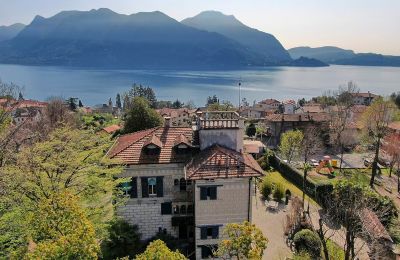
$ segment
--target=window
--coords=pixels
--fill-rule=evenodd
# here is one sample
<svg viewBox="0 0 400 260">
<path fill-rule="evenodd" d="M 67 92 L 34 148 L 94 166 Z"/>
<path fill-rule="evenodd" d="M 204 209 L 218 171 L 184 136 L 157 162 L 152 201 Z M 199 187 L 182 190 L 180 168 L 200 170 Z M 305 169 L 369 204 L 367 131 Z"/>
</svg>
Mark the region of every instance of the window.
<svg viewBox="0 0 400 260">
<path fill-rule="evenodd" d="M 156 182 L 157 184 L 156 178 L 148 178 L 148 193 L 150 196 L 153 195 L 157 195 L 156 188 Z"/>
<path fill-rule="evenodd" d="M 180 183 L 179 179 L 174 179 L 174 186 L 176 186 L 180 184 Z"/>
<path fill-rule="evenodd" d="M 164 215 L 171 215 L 172 213 L 172 203 L 170 202 L 164 202 L 166 203 L 161 203 L 161 214 Z"/>
<path fill-rule="evenodd" d="M 217 247 L 217 245 L 204 245 L 199 247 L 201 247 L 201 257 L 204 258 L 210 258 L 214 257 L 213 252 L 214 251 L 216 251 Z"/>
<path fill-rule="evenodd" d="M 216 200 L 217 198 L 217 187 L 215 186 L 211 186 L 209 187 L 200 187 L 200 200 Z"/>
<path fill-rule="evenodd" d="M 143 177 L 141 178 L 142 196 L 144 198 L 157 196 L 158 197 L 163 197 L 163 178 L 164 177 L 161 176 L 157 177 Z"/>
<path fill-rule="evenodd" d="M 175 214 L 179 214 L 180 210 L 179 211 L 179 206 L 177 205 L 176 204 L 173 208 L 174 215 Z"/>
<path fill-rule="evenodd" d="M 158 155 L 159 154 L 161 149 L 157 146 L 153 144 L 150 144 L 145 147 L 144 148 L 146 154 L 152 156 Z"/>
<path fill-rule="evenodd" d="M 182 205 L 180 209 L 180 213 L 182 214 L 186 214 L 186 206 L 184 205 Z"/>
<path fill-rule="evenodd" d="M 205 226 L 200 228 L 200 237 L 202 240 L 211 239 L 218 239 L 219 235 L 219 226 Z"/>
<path fill-rule="evenodd" d="M 132 198 L 137 198 L 137 179 L 136 177 L 132 177 L 130 181 L 121 183 L 119 186 L 122 191 L 123 191 L 125 196 L 128 196 Z"/>
<path fill-rule="evenodd" d="M 186 180 L 183 178 L 181 178 L 180 181 L 180 191 L 186 191 Z"/>
</svg>

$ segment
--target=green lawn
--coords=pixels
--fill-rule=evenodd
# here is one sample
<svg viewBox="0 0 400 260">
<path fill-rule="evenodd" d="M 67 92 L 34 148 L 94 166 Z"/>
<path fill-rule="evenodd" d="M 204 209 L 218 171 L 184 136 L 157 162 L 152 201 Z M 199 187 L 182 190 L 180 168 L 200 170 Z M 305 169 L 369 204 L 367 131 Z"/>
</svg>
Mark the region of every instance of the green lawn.
<svg viewBox="0 0 400 260">
<path fill-rule="evenodd" d="M 266 176 L 267 177 L 263 177 L 266 178 L 275 184 L 281 184 L 283 185 L 285 190 L 288 189 L 289 189 L 292 195 L 293 196 L 297 196 L 300 198 L 302 198 L 302 192 L 299 188 L 289 181 L 284 178 L 280 173 L 276 171 L 271 171 L 273 172 L 265 172 Z M 306 199 L 311 201 L 312 203 L 316 205 L 317 203 L 311 198 L 309 198 L 306 194 Z"/>
</svg>

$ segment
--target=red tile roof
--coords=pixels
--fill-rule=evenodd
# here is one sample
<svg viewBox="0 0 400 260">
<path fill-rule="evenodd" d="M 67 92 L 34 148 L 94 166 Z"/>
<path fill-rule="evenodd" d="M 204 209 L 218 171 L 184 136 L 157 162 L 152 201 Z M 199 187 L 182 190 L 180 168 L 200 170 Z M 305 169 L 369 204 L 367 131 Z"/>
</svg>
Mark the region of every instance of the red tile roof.
<svg viewBox="0 0 400 260">
<path fill-rule="evenodd" d="M 157 147 L 162 148 L 163 145 L 160 139 L 154 134 L 152 135 L 144 142 L 143 147 L 148 146 L 150 144 L 156 145 Z"/>
<path fill-rule="evenodd" d="M 187 154 L 177 154 L 174 148 L 175 146 L 175 141 L 180 135 L 184 135 L 190 144 L 191 143 L 192 137 L 192 129 L 185 127 L 160 127 L 124 135 L 119 137 L 107 155 L 111 158 L 115 158 L 121 160 L 123 163 L 128 164 L 173 163 L 179 163 L 186 162 L 191 158 L 191 153 Z M 149 138 L 155 140 L 154 138 L 159 139 L 161 147 L 159 155 L 147 155 L 142 149 L 149 140 Z"/>
<path fill-rule="evenodd" d="M 258 103 L 263 104 L 270 105 L 278 103 L 280 104 L 280 101 L 279 101 L 275 99 L 266 99 L 261 101 Z"/>
<path fill-rule="evenodd" d="M 238 152 L 218 145 L 214 145 L 202 151 L 197 155 L 193 159 L 186 167 L 186 178 L 191 180 L 206 179 L 228 178 L 243 177 L 253 177 L 262 176 L 263 172 L 261 168 L 251 155 Z"/>
<path fill-rule="evenodd" d="M 104 127 L 102 130 L 110 134 L 115 132 L 116 131 L 121 129 L 122 128 L 118 125 L 109 125 L 111 126 Z"/>
<path fill-rule="evenodd" d="M 188 146 L 192 146 L 192 144 L 187 138 L 184 134 L 180 134 L 182 135 L 177 136 L 174 141 L 174 146 L 176 146 L 180 144 L 184 144 Z"/>
<path fill-rule="evenodd" d="M 395 130 L 400 131 L 400 121 L 397 121 L 389 123 L 388 127 L 391 129 Z"/>
<path fill-rule="evenodd" d="M 351 94 L 355 97 L 362 97 L 366 98 L 369 97 L 373 98 L 378 97 L 380 96 L 375 94 L 370 93 L 366 92 L 368 93 L 353 93 Z"/>
<path fill-rule="evenodd" d="M 304 122 L 310 121 L 323 122 L 328 121 L 328 115 L 325 113 L 315 113 L 307 114 L 309 113 L 305 113 L 303 114 L 272 114 L 267 116 L 266 119 L 267 121 L 276 122 L 286 121 L 287 122 L 297 122 L 306 121 Z"/>
<path fill-rule="evenodd" d="M 366 208 L 361 211 L 361 220 L 364 227 L 369 234 L 375 238 L 382 238 L 387 240 L 392 241 L 391 237 L 390 236 L 385 228 L 377 216 L 374 212 Z"/>
</svg>

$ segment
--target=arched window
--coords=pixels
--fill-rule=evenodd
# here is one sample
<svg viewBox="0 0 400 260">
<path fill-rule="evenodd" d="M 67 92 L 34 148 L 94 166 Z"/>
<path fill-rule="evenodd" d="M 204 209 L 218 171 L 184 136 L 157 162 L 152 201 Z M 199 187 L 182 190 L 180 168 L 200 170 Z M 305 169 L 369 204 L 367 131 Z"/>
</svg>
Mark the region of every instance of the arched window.
<svg viewBox="0 0 400 260">
<path fill-rule="evenodd" d="M 180 191 L 186 191 L 186 180 L 183 178 L 181 178 L 180 181 Z"/>
<path fill-rule="evenodd" d="M 182 205 L 180 209 L 180 213 L 182 214 L 186 214 L 186 206 L 184 205 Z"/>
<path fill-rule="evenodd" d="M 173 208 L 173 213 L 175 214 L 179 214 L 180 210 L 179 211 L 179 206 L 177 205 L 176 204 Z"/>
</svg>

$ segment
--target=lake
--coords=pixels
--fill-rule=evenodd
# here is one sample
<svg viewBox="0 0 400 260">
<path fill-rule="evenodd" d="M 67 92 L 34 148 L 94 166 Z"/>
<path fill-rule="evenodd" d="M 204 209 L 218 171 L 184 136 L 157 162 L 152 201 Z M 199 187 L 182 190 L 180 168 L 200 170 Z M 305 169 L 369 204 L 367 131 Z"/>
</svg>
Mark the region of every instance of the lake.
<svg viewBox="0 0 400 260">
<path fill-rule="evenodd" d="M 386 67 L 335 66 L 316 68 L 283 67 L 256 68 L 245 70 L 211 71 L 142 70 L 109 70 L 38 66 L 5 65 L 0 63 L 0 79 L 4 82 L 11 82 L 24 87 L 24 97 L 33 99 L 44 100 L 50 96 L 79 97 L 85 105 L 93 105 L 107 102 L 110 97 L 114 100 L 117 93 L 125 93 L 134 82 L 153 87 L 159 100 L 173 100 L 178 99 L 185 102 L 192 99 L 198 107 L 204 105 L 208 96 L 217 95 L 220 100 L 228 100 L 237 105 L 239 96 L 238 83 L 241 80 L 241 96 L 246 98 L 250 103 L 267 98 L 288 99 L 310 98 L 321 94 L 326 90 L 334 90 L 349 81 L 354 81 L 363 93 L 369 91 L 386 96 L 395 91 L 400 91 L 400 68 Z"/>
</svg>

